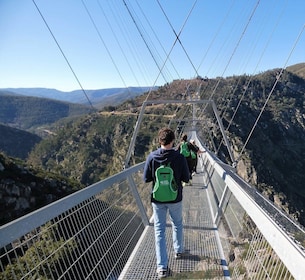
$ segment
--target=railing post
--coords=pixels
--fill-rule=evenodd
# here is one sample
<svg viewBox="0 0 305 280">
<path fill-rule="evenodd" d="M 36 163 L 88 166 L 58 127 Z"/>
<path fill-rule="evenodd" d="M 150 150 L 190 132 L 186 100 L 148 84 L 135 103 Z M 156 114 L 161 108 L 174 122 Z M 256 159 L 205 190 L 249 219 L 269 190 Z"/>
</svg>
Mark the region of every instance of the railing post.
<svg viewBox="0 0 305 280">
<path fill-rule="evenodd" d="M 218 122 L 218 124 L 220 128 L 223 138 L 224 141 L 226 146 L 231 160 L 234 165 L 235 162 L 234 156 L 231 150 L 231 146 L 229 142 L 225 133 L 225 131 L 221 120 L 218 112 L 214 101 L 212 100 L 211 102 L 214 113 Z"/>
<path fill-rule="evenodd" d="M 225 188 L 224 190 L 218 206 L 218 210 L 215 217 L 214 218 L 214 223 L 217 227 L 218 225 L 220 220 L 223 214 L 222 208 L 223 208 L 227 194 L 229 190 L 228 186 L 226 185 L 225 184 Z"/>
<path fill-rule="evenodd" d="M 134 197 L 139 208 L 142 219 L 144 225 L 147 226 L 149 225 L 149 220 L 141 199 L 138 192 L 136 185 L 132 176 L 128 176 L 128 183 Z"/>
<path fill-rule="evenodd" d="M 129 167 L 129 163 L 130 161 L 131 155 L 134 151 L 134 148 L 136 140 L 139 130 L 143 117 L 146 105 L 146 102 L 143 102 L 142 107 L 135 126 L 134 132 L 132 136 L 128 151 L 126 157 L 124 165 L 124 169 L 128 168 Z"/>
</svg>

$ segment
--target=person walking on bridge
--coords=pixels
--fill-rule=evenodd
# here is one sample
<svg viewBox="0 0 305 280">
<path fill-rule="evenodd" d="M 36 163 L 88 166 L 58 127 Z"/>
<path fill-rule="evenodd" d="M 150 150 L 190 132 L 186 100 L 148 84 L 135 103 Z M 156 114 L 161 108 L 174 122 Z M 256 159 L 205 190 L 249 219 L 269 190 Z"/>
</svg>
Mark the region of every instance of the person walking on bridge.
<svg viewBox="0 0 305 280">
<path fill-rule="evenodd" d="M 190 144 L 192 144 L 197 152 L 195 152 L 192 148 L 191 150 L 192 166 L 191 174 L 192 176 L 196 174 L 197 174 L 198 156 L 199 158 L 200 154 L 204 153 L 206 151 L 201 151 L 197 145 L 196 144 L 194 139 L 191 139 L 190 142 Z"/>
<path fill-rule="evenodd" d="M 168 257 L 166 245 L 166 227 L 167 213 L 168 211 L 172 225 L 173 239 L 173 246 L 176 259 L 181 257 L 184 249 L 183 246 L 183 232 L 182 209 L 182 182 L 188 182 L 190 177 L 189 171 L 185 157 L 178 151 L 173 148 L 175 137 L 174 132 L 168 128 L 161 128 L 158 134 L 158 139 L 161 147 L 149 154 L 145 162 L 143 178 L 144 182 L 153 182 L 152 189 L 151 199 L 153 211 L 155 239 L 155 245 L 157 264 L 158 279 L 167 277 L 168 273 Z M 154 197 L 154 192 L 157 174 L 156 171 L 159 167 L 165 165 L 170 166 L 173 172 L 173 179 L 175 182 L 177 189 L 177 197 L 172 201 L 160 201 Z"/>
<path fill-rule="evenodd" d="M 194 161 L 192 157 L 192 152 L 196 154 L 198 154 L 197 153 L 199 149 L 200 148 L 196 147 L 189 142 L 188 142 L 187 138 L 187 134 L 184 134 L 181 139 L 181 141 L 177 148 L 177 149 L 186 159 L 189 170 L 190 176 L 188 183 L 189 181 L 191 186 L 192 184 L 192 175 L 194 167 Z M 186 181 L 185 183 L 187 183 Z"/>
</svg>

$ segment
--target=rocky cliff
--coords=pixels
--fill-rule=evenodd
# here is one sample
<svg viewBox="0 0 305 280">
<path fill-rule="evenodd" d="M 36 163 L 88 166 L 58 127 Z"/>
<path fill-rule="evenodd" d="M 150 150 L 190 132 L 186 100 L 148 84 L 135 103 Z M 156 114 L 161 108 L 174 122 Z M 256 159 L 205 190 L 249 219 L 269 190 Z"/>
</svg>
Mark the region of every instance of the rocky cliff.
<svg viewBox="0 0 305 280">
<path fill-rule="evenodd" d="M 0 154 L 0 223 L 1 225 L 20 217 L 34 210 L 63 197 L 81 188 L 80 184 L 54 174 L 39 170 L 30 168 L 25 165 L 25 163 L 18 159 L 10 158 L 1 153 Z"/>
</svg>

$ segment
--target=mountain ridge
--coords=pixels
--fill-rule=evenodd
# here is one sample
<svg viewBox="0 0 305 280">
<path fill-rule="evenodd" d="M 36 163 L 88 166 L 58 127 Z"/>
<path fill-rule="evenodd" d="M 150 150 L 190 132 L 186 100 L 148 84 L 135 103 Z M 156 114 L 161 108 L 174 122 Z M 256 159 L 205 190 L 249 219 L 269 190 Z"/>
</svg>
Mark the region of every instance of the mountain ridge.
<svg viewBox="0 0 305 280">
<path fill-rule="evenodd" d="M 124 88 L 110 88 L 106 89 L 84 90 L 75 90 L 67 92 L 61 91 L 56 89 L 44 88 L 6 88 L 0 89 L 0 96 L 2 91 L 8 94 L 15 94 L 25 96 L 30 96 L 34 97 L 54 99 L 55 100 L 86 105 L 90 105 L 89 101 L 93 104 L 99 107 L 110 105 L 117 105 L 118 103 L 130 98 L 132 98 L 157 87 L 128 87 Z"/>
<path fill-rule="evenodd" d="M 79 104 L 71 103 L 44 98 L 42 98 L 10 94 L 0 94 L 0 123 L 20 129 L 27 130 L 36 126 L 53 123 L 63 118 L 77 116 L 89 113 L 93 110 L 91 107 Z"/>
</svg>

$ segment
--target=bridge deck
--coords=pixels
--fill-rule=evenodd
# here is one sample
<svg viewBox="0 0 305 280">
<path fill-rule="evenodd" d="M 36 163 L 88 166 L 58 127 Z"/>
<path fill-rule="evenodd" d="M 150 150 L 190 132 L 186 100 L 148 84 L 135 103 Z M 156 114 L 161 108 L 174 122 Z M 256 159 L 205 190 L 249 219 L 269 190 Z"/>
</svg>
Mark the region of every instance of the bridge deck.
<svg viewBox="0 0 305 280">
<path fill-rule="evenodd" d="M 172 234 L 170 222 L 168 221 L 166 232 L 167 238 L 167 247 L 169 258 L 169 279 L 224 279 L 224 275 L 217 240 L 217 228 L 213 225 L 209 202 L 206 187 L 204 181 L 203 173 L 199 173 L 194 176 L 192 186 L 188 185 L 184 187 L 183 211 L 184 227 L 184 244 L 185 252 L 182 258 L 177 261 L 174 257 L 174 252 L 172 244 Z M 146 229 L 119 279 L 123 280 L 128 279 L 157 279 L 154 240 L 154 231 L 152 222 Z"/>
</svg>

